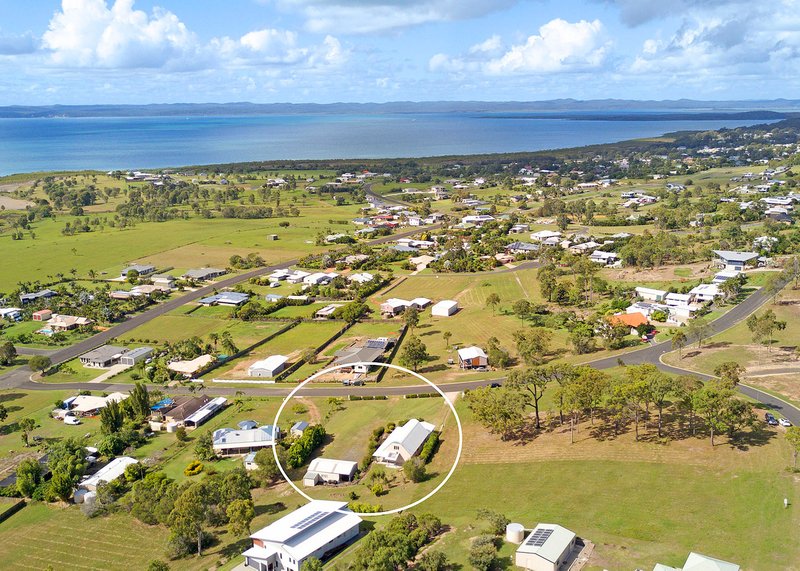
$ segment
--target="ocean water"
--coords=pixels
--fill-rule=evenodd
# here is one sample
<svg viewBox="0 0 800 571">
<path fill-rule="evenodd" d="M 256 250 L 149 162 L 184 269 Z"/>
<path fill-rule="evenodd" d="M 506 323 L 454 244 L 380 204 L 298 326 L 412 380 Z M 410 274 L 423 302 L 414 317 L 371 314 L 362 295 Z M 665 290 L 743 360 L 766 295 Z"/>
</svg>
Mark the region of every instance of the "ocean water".
<svg viewBox="0 0 800 571">
<path fill-rule="evenodd" d="M 147 169 L 245 161 L 285 159 L 390 158 L 533 151 L 613 142 L 683 130 L 701 130 L 740 126 L 767 122 L 762 120 L 687 120 L 684 116 L 676 120 L 588 120 L 579 118 L 533 118 L 509 115 L 497 116 L 464 113 L 388 114 L 335 114 L 181 117 L 0 119 L 0 175 L 33 171 L 98 169 Z"/>
</svg>

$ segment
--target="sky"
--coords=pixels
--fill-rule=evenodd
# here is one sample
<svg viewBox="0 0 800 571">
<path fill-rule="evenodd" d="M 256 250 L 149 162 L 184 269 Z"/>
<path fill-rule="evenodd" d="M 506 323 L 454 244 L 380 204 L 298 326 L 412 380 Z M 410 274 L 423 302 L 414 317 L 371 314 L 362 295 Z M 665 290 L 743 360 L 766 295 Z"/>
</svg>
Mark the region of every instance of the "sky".
<svg viewBox="0 0 800 571">
<path fill-rule="evenodd" d="M 800 99 L 800 0 L 114 0 L 0 0 L 0 105 L 208 102 L 304 103 L 460 100 L 531 101 L 563 98 L 664 100 L 683 98 L 705 100 Z"/>
</svg>

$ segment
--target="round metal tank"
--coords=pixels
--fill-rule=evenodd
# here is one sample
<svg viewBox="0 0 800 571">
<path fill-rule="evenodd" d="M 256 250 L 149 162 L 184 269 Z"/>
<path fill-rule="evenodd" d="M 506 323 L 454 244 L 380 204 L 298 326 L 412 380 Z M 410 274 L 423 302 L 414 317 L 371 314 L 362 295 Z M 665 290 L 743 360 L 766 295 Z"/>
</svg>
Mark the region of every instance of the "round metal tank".
<svg viewBox="0 0 800 571">
<path fill-rule="evenodd" d="M 166 424 L 166 430 L 168 433 L 172 433 L 176 432 L 178 427 L 178 423 L 176 422 L 171 422 Z"/>
<path fill-rule="evenodd" d="M 506 541 L 517 544 L 521 544 L 524 538 L 525 531 L 523 525 L 518 523 L 509 523 L 506 528 Z"/>
</svg>

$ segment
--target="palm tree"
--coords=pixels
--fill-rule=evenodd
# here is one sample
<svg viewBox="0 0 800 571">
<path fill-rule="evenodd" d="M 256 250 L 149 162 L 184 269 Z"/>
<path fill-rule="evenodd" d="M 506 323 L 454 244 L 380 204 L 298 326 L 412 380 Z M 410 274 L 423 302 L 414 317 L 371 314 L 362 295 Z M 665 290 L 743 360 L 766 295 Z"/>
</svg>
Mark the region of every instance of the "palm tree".
<svg viewBox="0 0 800 571">
<path fill-rule="evenodd" d="M 213 345 L 216 350 L 217 344 L 220 338 L 219 334 L 215 332 L 211 332 L 209 335 L 209 339 L 213 344 Z"/>
<path fill-rule="evenodd" d="M 238 348 L 233 341 L 232 337 L 229 331 L 224 331 L 221 338 L 222 342 L 222 348 L 226 353 L 229 356 L 233 355 L 238 352 Z"/>
<path fill-rule="evenodd" d="M 495 308 L 501 302 L 499 295 L 496 293 L 490 293 L 487 298 L 485 303 L 487 307 L 491 307 L 494 315 L 495 312 Z"/>
<path fill-rule="evenodd" d="M 442 335 L 445 342 L 446 343 L 446 347 L 449 348 L 449 342 L 453 334 L 449 331 L 444 331 Z"/>
</svg>

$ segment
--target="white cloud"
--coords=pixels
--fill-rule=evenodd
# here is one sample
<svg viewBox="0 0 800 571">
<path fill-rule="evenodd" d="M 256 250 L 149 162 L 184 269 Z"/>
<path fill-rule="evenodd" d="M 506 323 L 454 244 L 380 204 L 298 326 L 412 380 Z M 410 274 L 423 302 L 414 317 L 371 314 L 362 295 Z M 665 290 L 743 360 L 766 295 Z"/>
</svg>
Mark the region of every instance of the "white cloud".
<svg viewBox="0 0 800 571">
<path fill-rule="evenodd" d="M 504 9 L 516 4 L 519 0 L 277 0 L 278 5 L 291 10 L 300 10 L 306 19 L 306 28 L 310 31 L 318 33 L 355 34 L 367 34 L 410 27 L 435 22 L 455 21 L 476 18 Z"/>
<path fill-rule="evenodd" d="M 603 25 L 598 19 L 590 22 L 583 20 L 573 23 L 560 19 L 555 19 L 540 27 L 538 34 L 529 36 L 524 43 L 511 46 L 508 50 L 503 48 L 502 40 L 497 36 L 493 36 L 485 41 L 471 47 L 465 56 L 451 57 L 445 54 L 436 54 L 429 61 L 429 70 L 434 71 L 442 71 L 454 73 L 473 72 L 481 72 L 490 75 L 538 74 L 589 69 L 598 67 L 604 62 L 609 48 L 609 43 L 604 40 Z"/>
<path fill-rule="evenodd" d="M 50 61 L 57 66 L 118 69 L 164 69 L 174 71 L 189 71 L 230 66 L 240 67 L 266 65 L 331 66 L 342 64 L 349 54 L 335 37 L 328 36 L 318 45 L 302 46 L 295 31 L 266 28 L 250 31 L 239 38 L 221 37 L 203 43 L 174 13 L 156 7 L 151 14 L 133 8 L 135 0 L 115 0 L 110 7 L 106 0 L 62 0 L 62 9 L 53 16 L 42 40 L 43 47 L 49 54 Z"/>
</svg>

